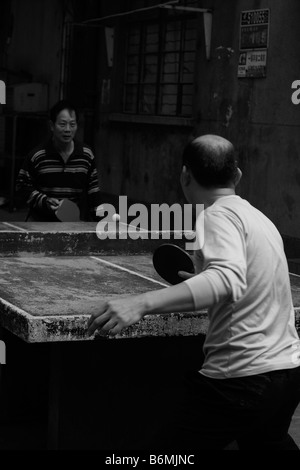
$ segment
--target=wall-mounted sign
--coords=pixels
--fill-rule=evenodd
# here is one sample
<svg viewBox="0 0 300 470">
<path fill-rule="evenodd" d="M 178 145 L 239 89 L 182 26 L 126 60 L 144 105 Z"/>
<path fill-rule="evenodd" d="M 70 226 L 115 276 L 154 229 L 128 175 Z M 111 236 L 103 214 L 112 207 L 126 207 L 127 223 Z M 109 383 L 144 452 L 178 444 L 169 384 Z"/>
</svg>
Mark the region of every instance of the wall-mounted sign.
<svg viewBox="0 0 300 470">
<path fill-rule="evenodd" d="M 248 51 L 240 53 L 238 71 L 238 78 L 254 78 L 265 77 L 266 75 L 267 54 L 267 50 L 251 50 L 253 51 Z"/>
<path fill-rule="evenodd" d="M 240 50 L 264 49 L 268 48 L 269 36 L 270 13 L 270 9 L 262 9 L 256 10 L 242 11 L 240 21 Z"/>
</svg>

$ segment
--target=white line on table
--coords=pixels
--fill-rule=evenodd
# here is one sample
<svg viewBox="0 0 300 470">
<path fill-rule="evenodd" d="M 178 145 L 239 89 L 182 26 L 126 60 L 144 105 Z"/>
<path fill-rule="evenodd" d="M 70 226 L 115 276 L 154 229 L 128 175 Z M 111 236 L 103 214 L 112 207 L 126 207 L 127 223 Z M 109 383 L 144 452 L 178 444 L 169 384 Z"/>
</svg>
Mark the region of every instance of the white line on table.
<svg viewBox="0 0 300 470">
<path fill-rule="evenodd" d="M 1 223 L 7 226 L 18 230 L 23 232 L 27 232 L 27 230 L 23 228 L 17 226 L 13 224 L 7 222 L 3 222 Z"/>
<path fill-rule="evenodd" d="M 300 278 L 300 275 L 299 275 L 295 273 L 290 273 L 292 272 L 288 273 L 293 276 L 298 277 Z"/>
<path fill-rule="evenodd" d="M 148 232 L 148 230 L 144 229 L 145 228 L 135 226 L 131 224 L 127 224 L 123 222 L 122 223 L 120 220 L 119 225 L 125 225 L 127 227 L 132 228 L 136 231 L 141 232 Z"/>
<path fill-rule="evenodd" d="M 136 276 L 140 277 L 145 280 L 158 284 L 164 287 L 169 287 L 169 285 L 156 280 L 152 278 L 148 277 L 124 267 L 108 261 L 102 259 L 94 256 L 90 256 L 90 258 L 95 260 L 99 262 L 118 269 L 126 272 Z"/>
</svg>

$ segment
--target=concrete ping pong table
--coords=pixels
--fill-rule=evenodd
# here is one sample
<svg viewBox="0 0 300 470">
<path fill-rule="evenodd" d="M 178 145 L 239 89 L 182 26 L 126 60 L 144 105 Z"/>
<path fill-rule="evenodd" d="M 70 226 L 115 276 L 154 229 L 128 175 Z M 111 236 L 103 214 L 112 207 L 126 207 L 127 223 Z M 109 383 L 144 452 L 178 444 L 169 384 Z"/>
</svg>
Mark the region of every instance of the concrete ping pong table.
<svg viewBox="0 0 300 470">
<path fill-rule="evenodd" d="M 151 348 L 151 358 L 147 368 L 155 367 L 156 377 L 159 362 L 166 361 L 166 355 L 175 357 L 182 343 L 179 338 L 197 337 L 205 333 L 207 320 L 205 312 L 190 314 L 152 315 L 146 317 L 139 323 L 125 330 L 113 340 L 108 341 L 107 336 L 96 333 L 95 337 L 88 338 L 86 331 L 87 320 L 102 299 L 128 295 L 160 288 L 166 285 L 152 267 L 152 253 L 159 244 L 171 241 L 184 246 L 182 234 L 177 232 L 167 233 L 146 234 L 136 240 L 129 237 L 120 238 L 129 229 L 120 223 L 117 239 L 99 240 L 96 233 L 96 223 L 11 223 L 1 222 L 0 227 L 0 322 L 7 349 L 7 362 L 2 379 L 2 414 L 8 418 L 16 413 L 16 408 L 29 408 L 29 414 L 41 397 L 49 392 L 49 397 L 45 399 L 47 410 L 47 448 L 75 447 L 86 446 L 105 448 L 123 445 L 125 431 L 118 442 L 115 424 L 107 433 L 108 421 L 117 422 L 118 418 L 107 417 L 107 424 L 98 443 L 91 444 L 97 428 L 88 442 L 83 443 L 86 432 L 83 425 L 84 414 L 89 412 L 82 405 L 83 397 L 91 397 L 93 390 L 99 389 L 96 397 L 103 395 L 110 400 L 115 390 L 127 388 L 127 397 L 143 382 L 141 378 Z M 123 378 L 118 362 L 125 359 L 126 354 L 137 356 Z M 67 421 L 74 422 L 74 418 L 67 418 L 66 407 L 71 414 L 81 415 L 73 429 L 77 429 L 78 435 L 70 434 Z M 129 387 L 125 384 L 131 374 L 133 382 L 139 376 L 139 384 Z M 178 364 L 187 361 L 186 355 L 181 353 L 181 357 L 174 361 Z M 197 354 L 201 360 L 201 345 L 197 339 Z M 144 392 L 149 389 L 148 378 L 144 377 Z M 85 386 L 81 396 L 78 391 L 79 382 Z M 45 375 L 43 388 L 38 382 L 41 375 Z M 105 411 L 101 412 L 101 422 L 105 421 Z M 85 428 L 92 429 L 94 423 L 88 423 Z M 158 341 L 166 337 L 170 338 L 169 342 Z M 133 338 L 144 339 L 133 343 Z M 145 338 L 157 340 L 147 342 Z M 177 337 L 179 342 L 172 340 Z"/>
<path fill-rule="evenodd" d="M 155 273 L 151 260 L 154 249 L 161 243 L 172 242 L 185 247 L 186 238 L 177 232 L 146 233 L 136 240 L 119 236 L 129 229 L 120 225 L 115 239 L 98 240 L 95 223 L 0 223 L 0 326 L 7 350 L 7 363 L 1 376 L 0 407 L 5 423 L 10 423 L 11 417 L 25 410 L 33 416 L 38 401 L 38 414 L 43 414 L 45 439 L 41 445 L 49 449 L 70 448 L 124 449 L 142 446 L 141 433 L 146 440 L 147 432 L 151 433 L 151 417 L 164 411 L 158 405 L 158 388 L 171 387 L 169 377 L 185 367 L 201 366 L 202 345 L 208 323 L 206 312 L 148 315 L 141 322 L 124 330 L 113 340 L 98 332 L 91 338 L 87 337 L 86 328 L 87 320 L 102 299 L 124 296 L 161 288 L 167 284 Z M 300 331 L 300 276 L 290 274 L 298 331 Z M 36 436 L 32 436 L 30 446 L 34 449 Z"/>
</svg>

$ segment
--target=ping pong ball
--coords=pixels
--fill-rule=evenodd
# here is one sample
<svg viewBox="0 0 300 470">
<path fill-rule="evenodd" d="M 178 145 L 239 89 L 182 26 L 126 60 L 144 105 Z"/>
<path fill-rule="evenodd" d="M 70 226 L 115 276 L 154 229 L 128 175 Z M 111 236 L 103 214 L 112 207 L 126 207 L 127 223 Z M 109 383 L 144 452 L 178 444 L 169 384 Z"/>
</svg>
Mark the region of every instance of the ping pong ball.
<svg viewBox="0 0 300 470">
<path fill-rule="evenodd" d="M 112 220 L 115 221 L 120 221 L 120 215 L 116 213 L 114 215 L 113 213 Z"/>
</svg>

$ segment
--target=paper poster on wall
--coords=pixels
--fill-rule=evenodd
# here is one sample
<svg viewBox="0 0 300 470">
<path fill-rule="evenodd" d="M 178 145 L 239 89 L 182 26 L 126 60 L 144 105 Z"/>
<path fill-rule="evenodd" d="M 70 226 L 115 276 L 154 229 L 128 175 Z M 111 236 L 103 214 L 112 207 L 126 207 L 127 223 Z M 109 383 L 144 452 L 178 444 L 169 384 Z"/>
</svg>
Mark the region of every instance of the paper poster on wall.
<svg viewBox="0 0 300 470">
<path fill-rule="evenodd" d="M 253 78 L 266 77 L 267 55 L 267 51 L 265 50 L 261 51 L 257 51 L 248 51 L 240 53 L 238 71 L 238 78 Z"/>
</svg>

